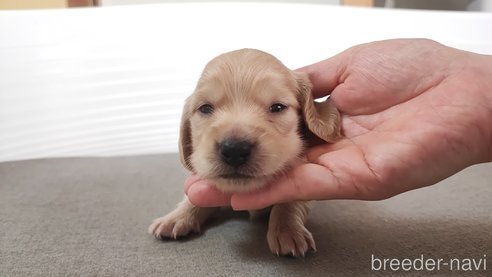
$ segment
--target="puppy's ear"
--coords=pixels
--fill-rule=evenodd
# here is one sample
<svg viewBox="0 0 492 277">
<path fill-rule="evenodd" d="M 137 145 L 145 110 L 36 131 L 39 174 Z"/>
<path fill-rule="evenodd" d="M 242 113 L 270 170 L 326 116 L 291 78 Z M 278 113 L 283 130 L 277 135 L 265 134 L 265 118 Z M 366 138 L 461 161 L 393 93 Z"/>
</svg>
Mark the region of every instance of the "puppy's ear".
<svg viewBox="0 0 492 277">
<path fill-rule="evenodd" d="M 191 133 L 190 118 L 191 114 L 190 107 L 190 100 L 189 97 L 186 101 L 182 112 L 180 128 L 179 143 L 179 150 L 181 163 L 189 170 L 193 172 L 193 168 L 190 161 L 190 156 L 193 152 L 192 145 Z"/>
<path fill-rule="evenodd" d="M 340 114 L 329 98 L 323 102 L 315 102 L 311 92 L 312 86 L 306 73 L 293 72 L 297 82 L 298 97 L 301 108 L 303 119 L 309 130 L 319 138 L 327 142 L 335 142 L 340 136 L 341 131 Z"/>
</svg>

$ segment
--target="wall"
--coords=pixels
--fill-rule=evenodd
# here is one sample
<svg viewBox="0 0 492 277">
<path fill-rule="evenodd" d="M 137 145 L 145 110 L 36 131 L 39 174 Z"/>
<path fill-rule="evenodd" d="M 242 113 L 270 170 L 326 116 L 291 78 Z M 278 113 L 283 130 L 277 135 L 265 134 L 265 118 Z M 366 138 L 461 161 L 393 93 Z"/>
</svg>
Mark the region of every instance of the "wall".
<svg viewBox="0 0 492 277">
<path fill-rule="evenodd" d="M 67 1 L 65 0 L 0 0 L 0 9 L 27 9 L 50 8 L 63 8 L 67 7 Z"/>
<path fill-rule="evenodd" d="M 182 3 L 176 4 L 149 5 L 80 9 L 66 9 L 23 11 L 0 11 L 0 161 L 50 157 L 83 156 L 104 156 L 172 152 L 177 151 L 178 128 L 183 101 L 192 91 L 204 64 L 218 54 L 235 49 L 248 47 L 261 49 L 275 55 L 290 68 L 295 68 L 327 58 L 353 45 L 375 40 L 403 37 L 427 37 L 457 48 L 492 54 L 492 14 L 483 13 L 443 12 L 348 8 L 326 5 L 262 3 L 241 4 L 237 3 Z"/>
</svg>

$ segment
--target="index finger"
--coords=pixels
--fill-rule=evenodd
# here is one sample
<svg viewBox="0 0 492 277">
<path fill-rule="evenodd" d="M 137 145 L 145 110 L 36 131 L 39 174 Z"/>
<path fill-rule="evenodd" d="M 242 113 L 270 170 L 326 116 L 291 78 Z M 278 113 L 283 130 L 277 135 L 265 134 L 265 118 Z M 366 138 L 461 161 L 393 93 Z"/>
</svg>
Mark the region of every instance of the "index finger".
<svg viewBox="0 0 492 277">
<path fill-rule="evenodd" d="M 259 190 L 248 193 L 233 194 L 231 200 L 231 205 L 234 210 L 255 210 L 264 208 L 274 204 L 283 203 L 296 200 L 318 200 L 332 198 L 342 198 L 346 192 L 341 190 L 338 181 L 329 169 L 320 165 L 307 163 L 293 168 L 289 173 L 267 186 Z"/>
<path fill-rule="evenodd" d="M 230 204 L 231 195 L 222 192 L 217 189 L 206 180 L 202 179 L 196 175 L 190 175 L 185 181 L 184 185 L 186 194 L 190 202 L 196 206 L 203 207 L 213 207 L 226 206 Z"/>
</svg>

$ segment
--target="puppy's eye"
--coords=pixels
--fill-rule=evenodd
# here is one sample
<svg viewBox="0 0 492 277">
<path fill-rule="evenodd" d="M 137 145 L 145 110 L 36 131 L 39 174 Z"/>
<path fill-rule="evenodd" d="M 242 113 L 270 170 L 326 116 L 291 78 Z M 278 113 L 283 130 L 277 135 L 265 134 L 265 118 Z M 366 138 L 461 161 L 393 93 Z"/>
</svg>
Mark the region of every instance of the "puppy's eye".
<svg viewBox="0 0 492 277">
<path fill-rule="evenodd" d="M 202 113 L 205 114 L 211 114 L 214 110 L 213 106 L 209 104 L 204 104 L 200 106 L 198 110 Z"/>
<path fill-rule="evenodd" d="M 270 112 L 273 113 L 277 113 L 281 112 L 287 108 L 287 106 L 280 103 L 276 103 L 272 105 L 271 105 L 269 109 Z"/>
</svg>

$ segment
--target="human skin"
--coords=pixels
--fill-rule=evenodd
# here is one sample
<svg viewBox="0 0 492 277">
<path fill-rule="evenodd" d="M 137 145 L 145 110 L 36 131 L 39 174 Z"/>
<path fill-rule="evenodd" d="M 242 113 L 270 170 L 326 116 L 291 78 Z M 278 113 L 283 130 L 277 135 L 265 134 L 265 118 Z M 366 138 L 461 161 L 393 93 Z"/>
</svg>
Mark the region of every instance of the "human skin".
<svg viewBox="0 0 492 277">
<path fill-rule="evenodd" d="M 248 193 L 224 194 L 196 175 L 190 176 L 185 182 L 185 192 L 192 203 L 198 206 L 221 206 L 230 205 L 236 210 L 251 210 L 263 208 L 273 204 L 297 200 L 347 199 L 374 200 L 385 199 L 404 192 L 434 184 L 473 164 L 492 161 L 492 56 L 478 54 L 451 48 L 430 40 L 420 39 L 399 39 L 374 42 L 353 47 L 331 58 L 297 70 L 307 73 L 313 85 L 313 96 L 320 97 L 330 94 L 331 99 L 342 115 L 342 129 L 344 137 L 335 143 L 319 145 L 306 150 L 307 163 L 294 167 L 284 176 L 257 191 Z"/>
</svg>

